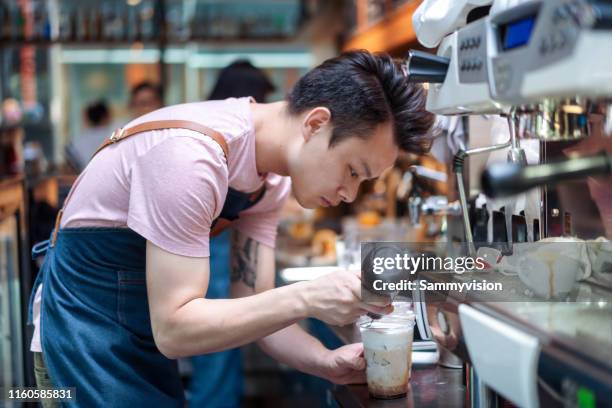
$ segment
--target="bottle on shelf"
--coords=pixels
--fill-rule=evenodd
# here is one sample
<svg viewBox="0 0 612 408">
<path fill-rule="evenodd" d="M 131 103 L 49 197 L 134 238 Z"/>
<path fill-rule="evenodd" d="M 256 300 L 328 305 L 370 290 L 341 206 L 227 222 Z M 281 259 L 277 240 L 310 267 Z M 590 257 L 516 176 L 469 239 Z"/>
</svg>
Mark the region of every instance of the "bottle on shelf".
<svg viewBox="0 0 612 408">
<path fill-rule="evenodd" d="M 96 8 L 90 11 L 89 20 L 89 41 L 99 41 L 103 39 L 102 30 L 102 15 L 100 10 Z"/>
<path fill-rule="evenodd" d="M 19 6 L 17 6 L 12 9 L 14 10 L 13 14 L 15 21 L 14 29 L 12 34 L 12 38 L 17 41 L 23 41 L 24 39 L 25 16 L 24 16 L 22 8 Z"/>
<path fill-rule="evenodd" d="M 4 4 L 5 3 L 0 3 L 0 20 L 1 24 L 0 29 L 0 40 L 10 40 L 12 27 L 12 21 L 10 15 L 10 10 L 9 6 Z"/>
<path fill-rule="evenodd" d="M 72 26 L 73 20 L 71 11 L 67 7 L 63 7 L 59 9 L 58 34 L 58 40 L 65 41 L 71 39 L 73 35 L 72 30 Z"/>
<path fill-rule="evenodd" d="M 87 41 L 89 38 L 89 14 L 86 9 L 82 8 L 76 11 L 76 41 Z"/>
<path fill-rule="evenodd" d="M 138 16 L 140 23 L 140 35 L 142 40 L 145 41 L 153 40 L 155 37 L 155 9 L 154 5 L 151 1 L 147 0 L 148 1 L 143 1 L 138 12 Z"/>
<path fill-rule="evenodd" d="M 138 41 L 140 33 L 139 32 L 139 22 L 138 17 L 137 10 L 136 6 L 128 6 L 125 13 L 125 20 L 127 21 L 126 28 L 126 40 L 131 41 Z"/>
</svg>

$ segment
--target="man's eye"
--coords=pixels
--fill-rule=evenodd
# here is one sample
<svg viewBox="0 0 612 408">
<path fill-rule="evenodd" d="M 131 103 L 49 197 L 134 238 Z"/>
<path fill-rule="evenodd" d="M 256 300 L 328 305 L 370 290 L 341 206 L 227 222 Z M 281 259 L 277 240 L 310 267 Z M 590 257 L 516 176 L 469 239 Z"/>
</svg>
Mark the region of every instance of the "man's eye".
<svg viewBox="0 0 612 408">
<path fill-rule="evenodd" d="M 358 174 L 354 171 L 352 167 L 349 166 L 350 176 L 354 178 L 357 178 L 358 176 Z"/>
</svg>

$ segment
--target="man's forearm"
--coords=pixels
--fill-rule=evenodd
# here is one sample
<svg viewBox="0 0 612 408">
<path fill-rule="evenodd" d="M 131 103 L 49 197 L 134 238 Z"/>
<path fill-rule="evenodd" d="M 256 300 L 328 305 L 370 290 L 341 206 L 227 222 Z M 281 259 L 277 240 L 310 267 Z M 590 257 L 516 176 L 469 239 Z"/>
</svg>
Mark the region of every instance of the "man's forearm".
<svg viewBox="0 0 612 408">
<path fill-rule="evenodd" d="M 166 322 L 165 327 L 154 327 L 157 345 L 165 355 L 172 358 L 208 353 L 241 346 L 282 329 L 307 316 L 306 307 L 300 296 L 299 283 L 237 299 L 210 299 L 200 298 L 192 300 L 181 307 Z"/>
<path fill-rule="evenodd" d="M 261 339 L 256 343 L 269 355 L 275 359 L 287 365 L 300 371 L 326 378 L 328 374 L 326 368 L 329 359 L 327 357 L 329 350 L 317 339 L 305 331 L 296 323 L 281 330 Z"/>
</svg>

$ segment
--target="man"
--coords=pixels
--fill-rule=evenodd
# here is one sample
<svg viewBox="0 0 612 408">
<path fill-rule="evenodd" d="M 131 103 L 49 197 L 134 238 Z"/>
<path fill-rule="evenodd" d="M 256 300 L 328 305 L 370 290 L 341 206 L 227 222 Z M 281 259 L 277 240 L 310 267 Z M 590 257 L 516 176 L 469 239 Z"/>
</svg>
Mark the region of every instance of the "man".
<svg viewBox="0 0 612 408">
<path fill-rule="evenodd" d="M 330 351 L 294 323 L 310 316 L 332 324 L 349 324 L 365 313 L 390 313 L 389 298 L 375 306 L 361 301 L 359 273 L 340 271 L 312 281 L 274 288 L 274 243 L 279 209 L 289 190 L 289 176 L 296 199 L 304 207 L 328 206 L 355 199 L 360 182 L 376 177 L 393 164 L 400 149 L 423 152 L 434 116 L 425 111 L 424 89 L 408 83 L 399 65 L 386 56 L 376 56 L 364 51 L 348 53 L 323 63 L 300 79 L 286 101 L 260 105 L 247 98 L 186 104 L 169 107 L 142 116 L 114 134 L 108 145 L 95 156 L 75 184 L 60 215 L 39 280 L 44 282 L 42 297 L 42 348 L 51 381 L 56 387 L 76 387 L 78 405 L 147 406 L 183 406 L 183 394 L 174 358 L 227 349 L 256 341 L 268 354 L 297 369 L 341 384 L 364 381 L 363 345 L 353 344 Z M 201 295 L 206 292 L 209 276 L 209 235 L 233 221 L 232 299 L 207 299 Z"/>
</svg>

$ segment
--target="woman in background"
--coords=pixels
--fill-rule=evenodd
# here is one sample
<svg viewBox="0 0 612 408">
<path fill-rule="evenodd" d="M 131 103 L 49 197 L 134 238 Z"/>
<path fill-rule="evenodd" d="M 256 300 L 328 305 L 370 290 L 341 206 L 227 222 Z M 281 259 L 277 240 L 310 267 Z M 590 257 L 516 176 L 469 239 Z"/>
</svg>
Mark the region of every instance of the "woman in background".
<svg viewBox="0 0 612 408">
<path fill-rule="evenodd" d="M 243 378 L 240 348 L 220 352 L 192 357 L 191 361 L 193 369 L 191 381 L 189 387 L 189 406 L 194 407 L 224 408 L 239 407 L 243 390 Z M 236 98 L 250 96 L 260 103 L 265 102 L 267 95 L 276 89 L 264 72 L 256 68 L 248 60 L 238 60 L 221 70 L 214 87 L 208 99 L 213 100 L 220 100 L 232 97 Z M 230 271 L 229 267 L 230 251 L 230 231 L 226 231 L 210 240 L 210 252 L 211 278 L 206 296 L 211 299 L 228 298 L 230 287 Z"/>
</svg>

